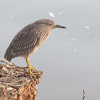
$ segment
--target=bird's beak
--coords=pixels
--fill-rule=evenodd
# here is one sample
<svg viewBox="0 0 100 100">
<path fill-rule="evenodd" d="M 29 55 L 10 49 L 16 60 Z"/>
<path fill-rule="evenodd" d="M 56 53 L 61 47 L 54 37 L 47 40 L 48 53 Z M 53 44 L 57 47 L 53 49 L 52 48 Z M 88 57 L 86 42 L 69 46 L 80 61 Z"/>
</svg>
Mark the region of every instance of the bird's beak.
<svg viewBox="0 0 100 100">
<path fill-rule="evenodd" d="M 66 27 L 59 25 L 55 25 L 52 27 L 57 28 L 66 28 Z"/>
</svg>

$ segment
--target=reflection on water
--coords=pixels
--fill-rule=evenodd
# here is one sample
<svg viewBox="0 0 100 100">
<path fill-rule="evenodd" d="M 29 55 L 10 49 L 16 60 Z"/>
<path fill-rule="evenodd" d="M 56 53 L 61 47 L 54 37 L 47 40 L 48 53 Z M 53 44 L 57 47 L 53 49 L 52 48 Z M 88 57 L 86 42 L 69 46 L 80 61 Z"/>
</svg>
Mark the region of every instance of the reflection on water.
<svg viewBox="0 0 100 100">
<path fill-rule="evenodd" d="M 35 21 L 36 20 L 43 18 L 48 18 L 54 20 L 56 24 L 59 24 L 67 27 L 66 31 L 61 29 L 53 30 L 52 30 L 51 34 L 47 41 L 31 56 L 30 57 L 31 64 L 38 69 L 44 71 L 44 74 L 40 82 L 38 90 L 38 100 L 62 100 L 66 99 L 73 100 L 73 99 L 78 100 L 82 99 L 82 92 L 83 88 L 85 88 L 86 94 L 86 99 L 92 100 L 96 100 L 99 98 L 100 82 L 99 78 L 100 76 L 100 60 L 99 62 L 100 56 L 100 47 L 99 45 L 100 41 L 99 36 L 100 38 L 100 32 L 99 28 L 100 24 L 98 20 L 99 20 L 100 16 L 98 9 L 100 9 L 100 5 L 99 7 L 100 2 L 92 0 L 93 1 L 87 0 L 89 1 L 83 0 L 85 1 L 75 0 L 76 1 L 70 0 L 57 0 L 52 0 L 48 1 L 44 0 L 41 3 L 41 0 L 33 1 L 35 0 L 20 0 L 22 1 L 16 0 L 9 0 L 11 1 L 4 0 L 0 0 L 0 34 L 0 57 L 2 60 L 6 49 L 17 32 L 21 29 L 26 25 Z M 16 58 L 12 60 L 12 62 L 20 66 L 26 66 L 26 61 L 22 58 Z M 51 12 L 53 13 L 55 17 L 54 18 L 49 16 L 47 12 Z"/>
</svg>

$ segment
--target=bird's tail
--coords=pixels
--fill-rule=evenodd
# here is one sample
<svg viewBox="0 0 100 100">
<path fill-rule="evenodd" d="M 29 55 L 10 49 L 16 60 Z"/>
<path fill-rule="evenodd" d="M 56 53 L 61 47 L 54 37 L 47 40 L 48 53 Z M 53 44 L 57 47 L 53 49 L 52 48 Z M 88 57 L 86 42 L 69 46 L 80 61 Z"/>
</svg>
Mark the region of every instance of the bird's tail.
<svg viewBox="0 0 100 100">
<path fill-rule="evenodd" d="M 7 50 L 4 56 L 4 58 L 10 62 L 11 62 L 12 57 L 10 52 L 7 52 Z"/>
</svg>

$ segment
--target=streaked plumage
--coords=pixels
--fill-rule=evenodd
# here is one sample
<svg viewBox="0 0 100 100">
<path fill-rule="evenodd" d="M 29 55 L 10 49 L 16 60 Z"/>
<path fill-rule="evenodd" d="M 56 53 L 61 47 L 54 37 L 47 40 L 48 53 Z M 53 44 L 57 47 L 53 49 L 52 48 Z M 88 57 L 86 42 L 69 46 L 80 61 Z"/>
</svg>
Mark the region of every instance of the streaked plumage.
<svg viewBox="0 0 100 100">
<path fill-rule="evenodd" d="M 51 29 L 60 28 L 65 28 L 65 27 L 58 25 L 54 25 L 54 22 L 52 20 L 46 19 L 42 19 L 40 20 L 39 20 L 31 24 L 30 24 L 25 27 L 20 31 L 19 31 L 10 44 L 4 56 L 4 58 L 5 58 L 9 61 L 11 61 L 13 58 L 18 57 L 20 56 L 25 58 L 28 66 L 29 68 L 29 73 L 31 77 L 32 81 L 33 80 L 33 76 L 36 80 L 35 73 L 31 72 L 33 71 L 37 73 L 39 72 L 35 69 L 37 68 L 31 67 L 31 65 L 29 59 L 29 55 L 35 52 L 40 45 L 46 40 L 50 33 Z"/>
<path fill-rule="evenodd" d="M 45 41 L 49 34 L 51 30 L 51 26 L 49 25 L 54 25 L 54 22 L 48 19 L 42 19 L 40 20 L 39 20 L 34 23 L 30 24 L 25 27 L 20 31 L 19 31 L 12 41 L 7 50 L 4 57 L 9 61 L 11 61 L 11 59 L 19 56 L 22 56 L 26 58 L 32 53 Z"/>
</svg>

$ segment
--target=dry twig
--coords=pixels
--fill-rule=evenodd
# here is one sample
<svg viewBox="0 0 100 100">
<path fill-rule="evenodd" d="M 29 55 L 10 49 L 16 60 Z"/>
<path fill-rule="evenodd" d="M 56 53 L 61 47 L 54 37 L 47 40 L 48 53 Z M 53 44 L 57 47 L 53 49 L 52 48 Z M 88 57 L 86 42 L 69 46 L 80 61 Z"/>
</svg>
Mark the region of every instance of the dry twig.
<svg viewBox="0 0 100 100">
<path fill-rule="evenodd" d="M 83 89 L 83 100 L 85 100 L 85 89 Z"/>
</svg>

